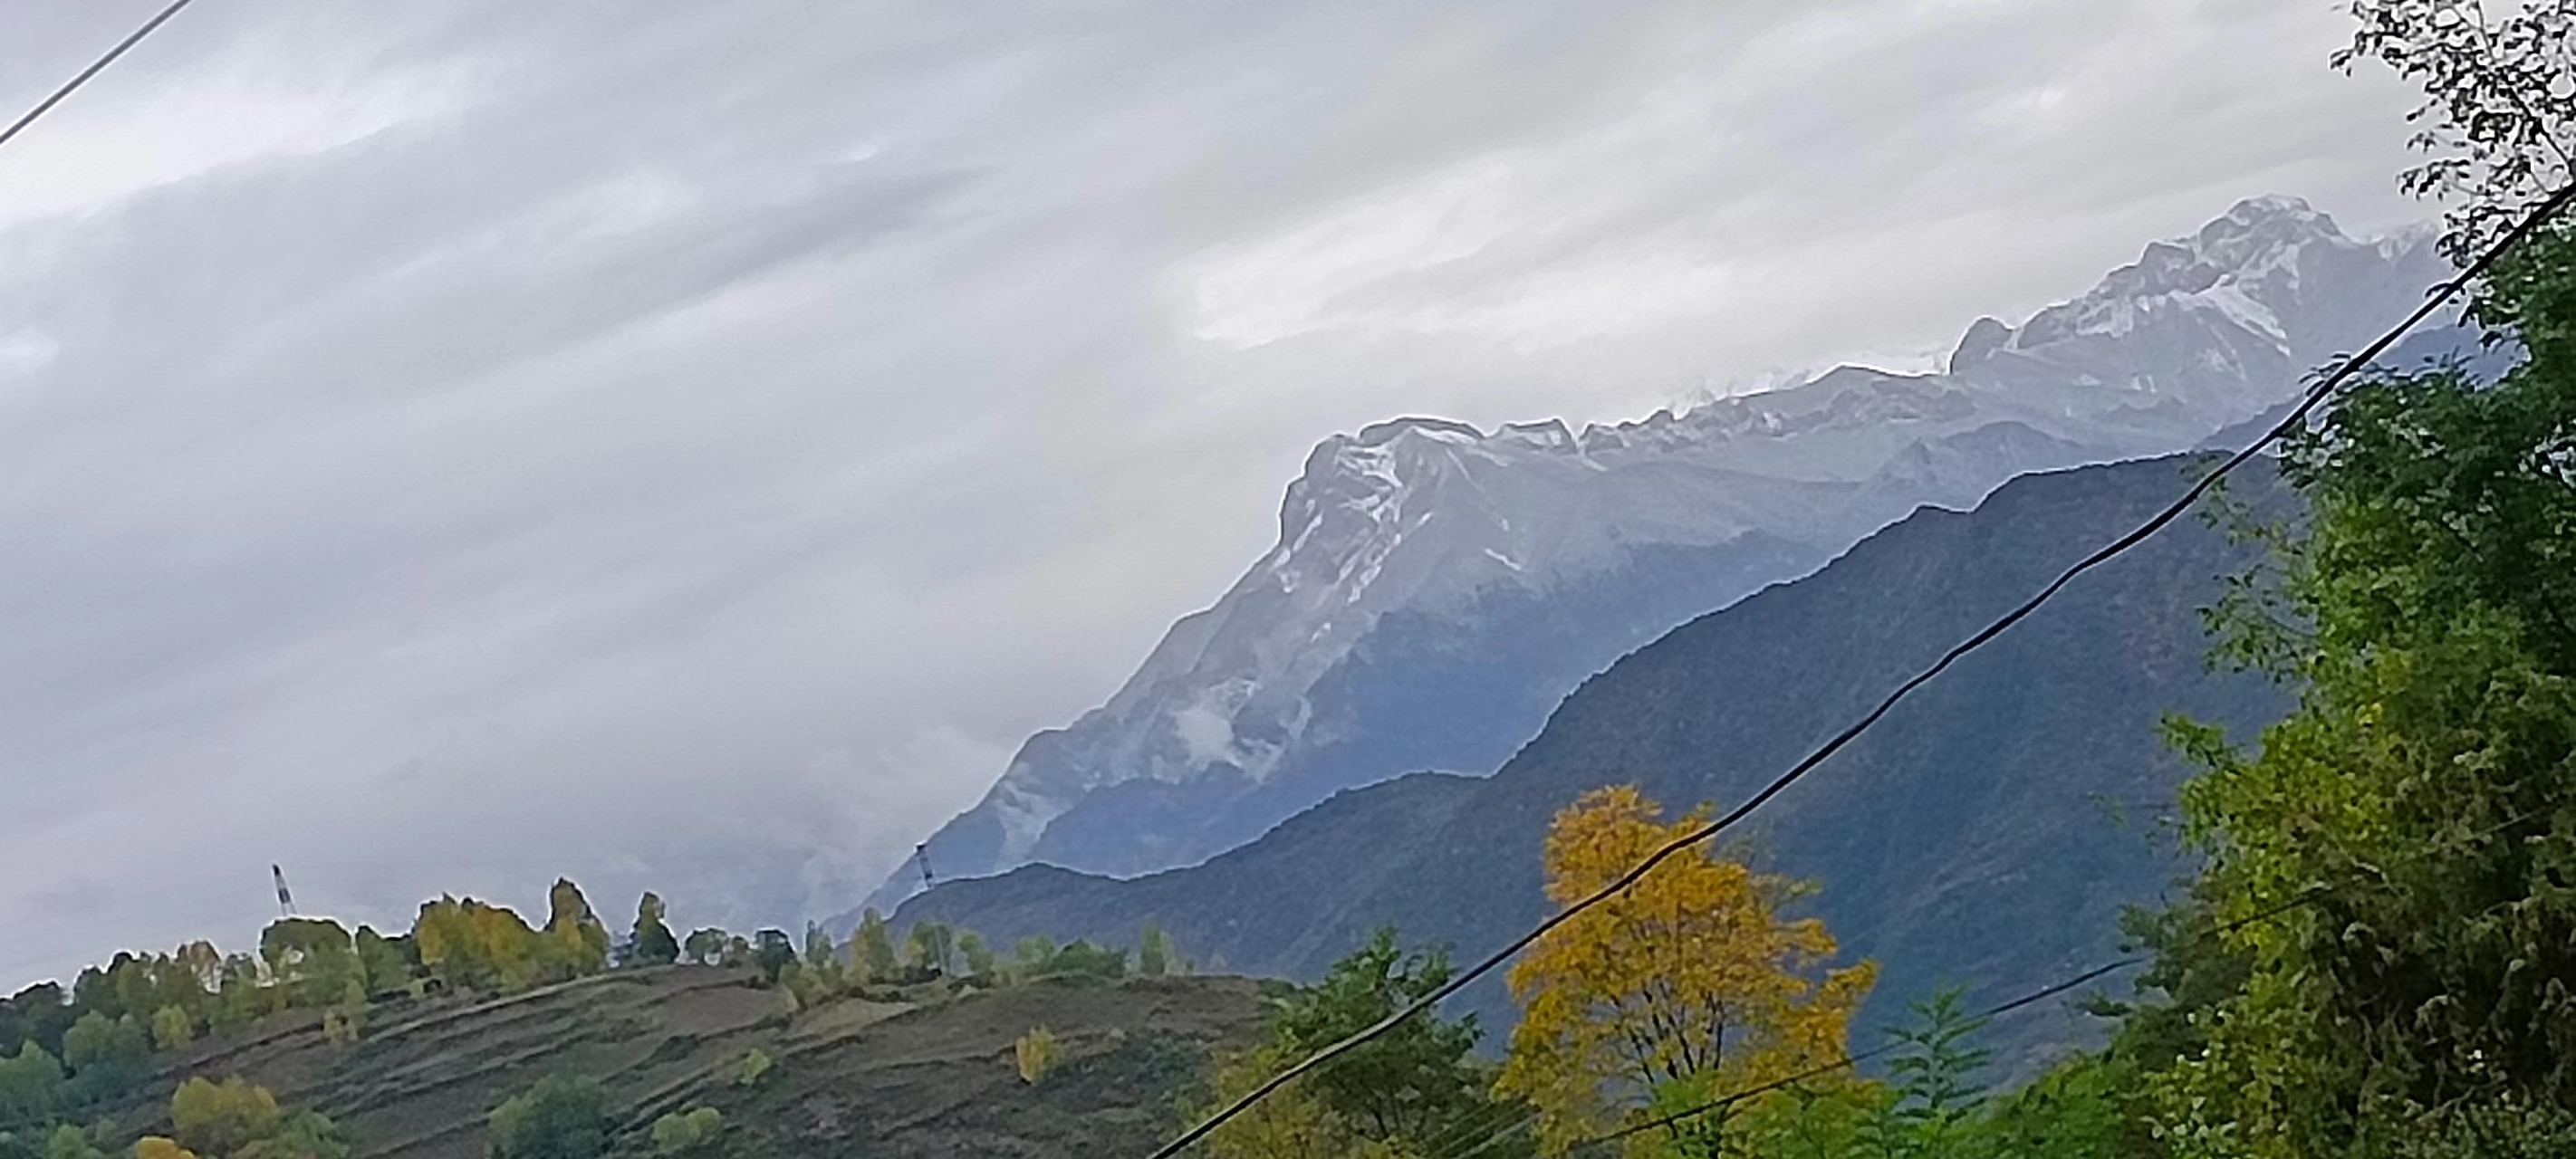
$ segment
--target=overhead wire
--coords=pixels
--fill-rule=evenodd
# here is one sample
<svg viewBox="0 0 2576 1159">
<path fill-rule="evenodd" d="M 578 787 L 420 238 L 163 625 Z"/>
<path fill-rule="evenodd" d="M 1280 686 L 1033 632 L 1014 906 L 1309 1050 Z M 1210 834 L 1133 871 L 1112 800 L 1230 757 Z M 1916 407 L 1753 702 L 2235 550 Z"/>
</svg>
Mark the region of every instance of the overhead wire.
<svg viewBox="0 0 2576 1159">
<path fill-rule="evenodd" d="M 1424 1159 L 1461 1159 L 1488 1149 L 1498 1141 L 1526 1124 L 1523 1120 L 1535 1118 L 1529 1105 L 1519 1100 L 1496 1100 L 1486 1107 L 1463 1116 L 1461 1120 L 1425 1141 Z"/>
<path fill-rule="evenodd" d="M 2228 475 L 2260 454 L 2265 447 L 2304 427 L 2319 406 L 2417 326 L 2461 294 L 2501 258 L 2576 198 L 2576 182 L 2555 192 L 2452 279 L 2439 285 L 2403 320 L 2311 385 L 2291 412 L 2253 442 L 2229 456 L 2151 518 L 2067 568 L 2042 589 L 1956 645 L 1887 694 L 1875 706 L 1726 814 L 1665 844 L 1616 879 L 1552 915 L 1437 988 L 1365 1028 L 1315 1052 L 1243 1094 L 1151 1154 L 1150 1159 L 1171 1159 L 1218 1127 L 1293 1080 L 1374 1039 L 1441 1002 L 1505 962 L 1565 922 L 1623 892 L 1664 861 L 1731 828 L 1862 735 L 1918 689 L 2049 602 L 2077 578 L 2130 550 L 2186 513 Z"/>
<path fill-rule="evenodd" d="M 174 0 L 149 20 L 7 127 L 0 130 L 0 146 L 3 146 L 159 28 L 195 0 Z"/>
<path fill-rule="evenodd" d="M 1568 1153 L 1671 1126 L 1877 1059 L 1903 1047 L 1904 1043 L 1888 1043 L 1656 1118 L 1577 1140 L 1568 1145 Z M 2131 955 L 2100 964 L 1967 1016 L 1968 1023 L 1980 1025 L 2019 1011 L 2117 973 L 2154 961 L 2150 955 Z M 2207 935 L 2218 936 L 2258 924 L 2332 896 L 2337 886 L 2319 883 L 2255 912 L 2211 926 Z M 2544 811 L 2534 810 L 2511 816 L 2473 835 L 2480 838 L 2494 837 L 2521 823 L 2537 818 Z M 1491 1148 L 1527 1122 L 1490 1133 L 1478 1147 L 1461 1155 L 1460 1159 Z M 2446 848 L 2428 848 L 2389 864 L 2400 864 L 2448 854 Z M 1524 1119 L 1534 1122 L 1539 1113 L 1534 1108 L 1524 1112 Z"/>
</svg>

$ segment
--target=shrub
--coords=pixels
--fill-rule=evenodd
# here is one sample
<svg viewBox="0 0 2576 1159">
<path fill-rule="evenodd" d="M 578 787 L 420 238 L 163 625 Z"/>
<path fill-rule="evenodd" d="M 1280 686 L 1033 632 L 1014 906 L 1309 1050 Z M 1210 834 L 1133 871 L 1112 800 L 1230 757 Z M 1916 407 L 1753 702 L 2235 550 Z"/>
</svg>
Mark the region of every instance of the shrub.
<svg viewBox="0 0 2576 1159">
<path fill-rule="evenodd" d="M 736 1085 L 748 1087 L 757 1085 L 775 1064 L 770 1056 L 758 1048 L 751 1048 L 737 1065 Z"/>
<path fill-rule="evenodd" d="M 1025 1083 L 1035 1085 L 1041 1082 L 1060 1060 L 1062 1051 L 1058 1040 L 1046 1027 L 1039 1026 L 1022 1035 L 1015 1043 L 1015 1057 L 1018 1073 Z"/>
<path fill-rule="evenodd" d="M 86 1131 L 79 1127 L 67 1124 L 56 1127 L 46 1140 L 43 1152 L 45 1159 L 105 1159 L 104 1153 Z"/>
<path fill-rule="evenodd" d="M 171 1110 L 176 1144 L 199 1155 L 230 1156 L 254 1141 L 276 1135 L 282 1117 L 277 1103 L 269 1091 L 232 1076 L 219 1084 L 195 1077 L 182 1084 L 173 1096 Z"/>
<path fill-rule="evenodd" d="M 678 1156 L 698 1149 L 713 1139 L 722 1127 L 722 1115 L 713 1107 L 699 1107 L 687 1111 L 662 1115 L 654 1121 L 650 1129 L 652 1151 L 658 1156 Z"/>
<path fill-rule="evenodd" d="M 153 1016 L 151 1030 L 156 1047 L 164 1052 L 180 1050 L 190 1045 L 194 1037 L 194 1018 L 185 1010 L 176 1006 L 163 1006 Z"/>
<path fill-rule="evenodd" d="M 598 1081 L 553 1075 L 540 1080 L 533 1088 L 500 1104 L 490 1115 L 491 1154 L 496 1159 L 596 1159 L 606 1151 L 605 1097 Z"/>
</svg>

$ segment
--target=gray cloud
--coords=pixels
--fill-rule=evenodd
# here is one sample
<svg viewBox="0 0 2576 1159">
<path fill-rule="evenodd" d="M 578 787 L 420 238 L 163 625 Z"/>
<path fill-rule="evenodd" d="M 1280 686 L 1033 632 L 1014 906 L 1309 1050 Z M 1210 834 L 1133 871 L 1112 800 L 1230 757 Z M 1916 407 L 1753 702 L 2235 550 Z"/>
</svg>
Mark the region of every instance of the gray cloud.
<svg viewBox="0 0 2576 1159">
<path fill-rule="evenodd" d="M 250 938 L 266 911 L 265 866 L 284 861 L 307 906 L 385 923 L 443 889 L 533 906 L 560 872 L 621 913 L 646 885 L 673 895 L 679 919 L 788 922 L 842 905 L 989 782 L 1016 741 L 1103 698 L 1172 618 L 1208 600 L 1266 544 L 1279 488 L 1317 437 L 1397 413 L 1610 420 L 1840 357 L 1912 358 L 1943 348 L 1979 313 L 2026 313 L 2249 192 L 2298 191 L 2367 228 L 2419 215 L 2392 195 L 2403 93 L 2322 67 L 2341 30 L 2331 7 L 2194 0 L 1839 0 L 1810 4 L 699 4 L 276 7 L 201 4 L 0 157 L 0 837 L 0 984 L 66 970 L 125 946 Z M 149 5 L 49 6 L 0 45 L 0 108 L 22 108 Z"/>
</svg>

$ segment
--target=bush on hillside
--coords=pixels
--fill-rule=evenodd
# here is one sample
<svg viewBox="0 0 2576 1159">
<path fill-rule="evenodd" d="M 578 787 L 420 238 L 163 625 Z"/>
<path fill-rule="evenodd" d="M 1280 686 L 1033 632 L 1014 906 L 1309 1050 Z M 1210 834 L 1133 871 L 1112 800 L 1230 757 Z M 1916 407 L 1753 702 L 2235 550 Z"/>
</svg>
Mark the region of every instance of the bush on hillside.
<svg viewBox="0 0 2576 1159">
<path fill-rule="evenodd" d="M 502 1103 L 489 1117 L 492 1159 L 598 1159 L 606 1150 L 605 1095 L 597 1080 L 551 1075 L 539 1081 L 531 1089 Z"/>
<path fill-rule="evenodd" d="M 1019 1075 L 1026 1084 L 1035 1085 L 1041 1082 L 1061 1058 L 1062 1051 L 1059 1041 L 1045 1026 L 1038 1026 L 1023 1035 L 1015 1043 L 1015 1059 Z"/>
<path fill-rule="evenodd" d="M 698 1107 L 687 1111 L 665 1114 L 656 1119 L 650 1129 L 651 1146 L 655 1155 L 668 1157 L 686 1154 L 705 1146 L 720 1132 L 723 1122 L 721 1113 L 712 1107 Z"/>
</svg>

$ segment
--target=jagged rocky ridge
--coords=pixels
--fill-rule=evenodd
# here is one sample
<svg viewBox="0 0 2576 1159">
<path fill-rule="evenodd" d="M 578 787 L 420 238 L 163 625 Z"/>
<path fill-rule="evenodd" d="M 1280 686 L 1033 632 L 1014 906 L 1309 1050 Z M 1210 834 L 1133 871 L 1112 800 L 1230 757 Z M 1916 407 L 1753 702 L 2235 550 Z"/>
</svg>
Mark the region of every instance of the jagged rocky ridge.
<svg viewBox="0 0 2576 1159">
<path fill-rule="evenodd" d="M 2181 451 L 2279 405 L 2313 366 L 2365 342 L 2448 272 L 2423 232 L 2357 240 L 2296 198 L 2245 201 L 2192 236 L 2157 243 L 2088 293 L 2012 327 L 1989 317 L 1969 328 L 1943 374 L 1905 375 L 1847 366 L 1784 389 L 1577 432 L 1552 421 L 1486 431 L 1426 418 L 1385 423 L 1320 444 L 1282 502 L 1279 543 L 1209 609 L 1182 619 L 1112 699 L 1067 727 L 1031 737 L 981 803 L 930 838 L 929 855 L 945 876 L 983 875 L 1034 861 L 1122 876 L 1198 862 L 1339 791 L 1419 770 L 1489 773 L 1530 738 L 1567 689 L 1677 624 L 1814 567 L 1920 505 L 1966 508 L 2016 474 Z M 870 900 L 889 910 L 915 883 L 900 873 Z"/>
</svg>

